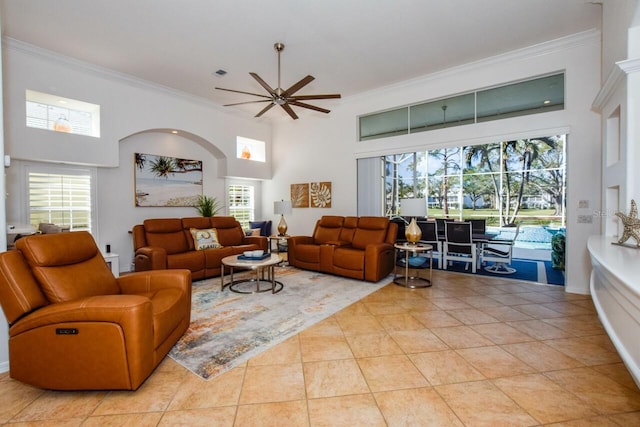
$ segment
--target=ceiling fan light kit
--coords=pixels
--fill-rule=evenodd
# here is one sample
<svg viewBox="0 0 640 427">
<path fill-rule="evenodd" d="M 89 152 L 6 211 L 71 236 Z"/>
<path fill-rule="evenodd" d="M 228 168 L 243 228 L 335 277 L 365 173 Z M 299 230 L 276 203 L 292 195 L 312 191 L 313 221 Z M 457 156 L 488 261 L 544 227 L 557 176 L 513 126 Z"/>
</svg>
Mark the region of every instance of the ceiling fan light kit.
<svg viewBox="0 0 640 427">
<path fill-rule="evenodd" d="M 231 106 L 254 103 L 268 103 L 267 106 L 257 113 L 255 117 L 260 117 L 274 106 L 278 105 L 284 109 L 293 120 L 298 119 L 298 117 L 291 107 L 291 105 L 329 114 L 330 110 L 315 106 L 302 101 L 320 99 L 333 99 L 340 98 L 341 94 L 303 95 L 294 96 L 295 93 L 314 80 L 314 76 L 308 75 L 284 91 L 281 86 L 281 78 L 280 55 L 285 46 L 281 43 L 275 43 L 273 48 L 277 51 L 278 61 L 278 80 L 276 89 L 274 89 L 259 76 L 253 72 L 249 73 L 268 93 L 269 95 L 260 94 L 237 90 L 216 87 L 214 89 L 266 98 L 261 100 L 241 102 L 223 105 L 225 106 Z"/>
</svg>

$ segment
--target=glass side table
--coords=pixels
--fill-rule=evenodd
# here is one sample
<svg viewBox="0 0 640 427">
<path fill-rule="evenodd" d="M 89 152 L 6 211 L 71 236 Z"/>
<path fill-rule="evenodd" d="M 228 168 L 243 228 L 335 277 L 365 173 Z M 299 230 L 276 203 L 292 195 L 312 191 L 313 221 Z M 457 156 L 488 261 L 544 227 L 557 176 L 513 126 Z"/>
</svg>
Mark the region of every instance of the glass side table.
<svg viewBox="0 0 640 427">
<path fill-rule="evenodd" d="M 430 244 L 418 243 L 414 244 L 403 242 L 394 244 L 396 252 L 396 264 L 394 268 L 394 277 L 393 282 L 398 285 L 412 289 L 428 287 L 432 286 L 432 268 L 433 246 Z M 410 260 L 416 259 L 415 257 L 424 252 L 428 252 L 428 257 L 419 257 L 425 259 L 420 263 L 412 266 Z M 398 262 L 399 256 L 404 252 L 404 266 L 398 266 Z M 420 276 L 420 273 L 428 269 L 428 278 Z M 398 276 L 398 267 L 404 267 L 402 273 Z M 410 275 L 410 270 L 413 270 L 413 276 Z"/>
</svg>

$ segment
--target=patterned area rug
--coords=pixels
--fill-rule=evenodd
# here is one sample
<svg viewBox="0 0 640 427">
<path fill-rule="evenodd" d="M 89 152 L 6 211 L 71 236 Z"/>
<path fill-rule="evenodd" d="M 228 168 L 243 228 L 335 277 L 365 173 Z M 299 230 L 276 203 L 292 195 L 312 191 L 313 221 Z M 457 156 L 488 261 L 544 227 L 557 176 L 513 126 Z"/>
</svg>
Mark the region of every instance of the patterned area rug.
<svg viewBox="0 0 640 427">
<path fill-rule="evenodd" d="M 344 308 L 386 285 L 391 282 L 391 276 L 377 283 L 354 280 L 287 267 L 276 267 L 276 279 L 285 285 L 280 293 L 239 294 L 231 292 L 227 287 L 220 293 L 220 278 L 193 282 L 191 326 L 169 353 L 170 357 L 204 379 L 210 379 L 230 369 Z"/>
</svg>

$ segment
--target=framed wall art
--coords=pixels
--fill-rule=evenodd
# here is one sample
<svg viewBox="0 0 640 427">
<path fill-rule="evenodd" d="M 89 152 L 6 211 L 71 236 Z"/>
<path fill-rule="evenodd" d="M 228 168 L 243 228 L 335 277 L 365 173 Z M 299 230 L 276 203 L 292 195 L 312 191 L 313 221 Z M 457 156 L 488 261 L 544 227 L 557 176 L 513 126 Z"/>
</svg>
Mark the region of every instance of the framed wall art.
<svg viewBox="0 0 640 427">
<path fill-rule="evenodd" d="M 331 182 L 314 182 L 309 184 L 310 206 L 314 208 L 331 208 Z"/>
<path fill-rule="evenodd" d="M 193 206 L 198 198 L 202 193 L 202 182 L 203 178 L 202 167 L 202 161 L 149 154 L 135 153 L 134 165 L 135 201 L 135 207 L 184 207 Z"/>
<path fill-rule="evenodd" d="M 308 182 L 303 184 L 291 184 L 291 204 L 293 208 L 309 208 L 309 186 Z"/>
</svg>

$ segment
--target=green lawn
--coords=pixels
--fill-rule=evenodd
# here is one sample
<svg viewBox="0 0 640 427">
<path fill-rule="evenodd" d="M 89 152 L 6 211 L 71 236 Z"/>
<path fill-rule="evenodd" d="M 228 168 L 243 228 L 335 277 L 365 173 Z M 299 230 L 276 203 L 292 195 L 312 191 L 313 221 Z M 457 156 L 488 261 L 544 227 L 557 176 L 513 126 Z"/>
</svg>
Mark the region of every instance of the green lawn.
<svg viewBox="0 0 640 427">
<path fill-rule="evenodd" d="M 557 225 L 561 224 L 561 217 L 553 215 L 554 209 L 521 209 L 518 214 L 517 222 L 523 225 Z M 498 211 L 494 209 L 463 209 L 462 214 L 462 219 L 483 218 L 487 218 L 487 225 L 494 226 L 499 226 Z M 428 217 L 435 218 L 443 217 L 443 209 L 428 208 Z M 457 219 L 460 218 L 460 211 L 457 209 L 449 209 L 449 217 Z"/>
</svg>

